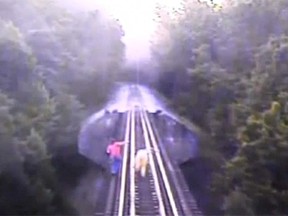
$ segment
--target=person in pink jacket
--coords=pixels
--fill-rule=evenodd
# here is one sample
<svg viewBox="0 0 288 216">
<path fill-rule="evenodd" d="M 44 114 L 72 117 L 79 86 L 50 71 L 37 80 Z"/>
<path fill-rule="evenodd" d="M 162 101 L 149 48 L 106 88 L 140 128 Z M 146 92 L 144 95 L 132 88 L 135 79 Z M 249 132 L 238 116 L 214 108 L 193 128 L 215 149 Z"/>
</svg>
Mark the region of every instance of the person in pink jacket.
<svg viewBox="0 0 288 216">
<path fill-rule="evenodd" d="M 109 156 L 111 161 L 111 174 L 115 175 L 116 174 L 119 172 L 121 166 L 122 158 L 122 147 L 123 145 L 128 143 L 129 142 L 121 141 L 117 141 L 114 139 L 112 139 L 111 144 L 108 145 L 106 152 Z"/>
</svg>

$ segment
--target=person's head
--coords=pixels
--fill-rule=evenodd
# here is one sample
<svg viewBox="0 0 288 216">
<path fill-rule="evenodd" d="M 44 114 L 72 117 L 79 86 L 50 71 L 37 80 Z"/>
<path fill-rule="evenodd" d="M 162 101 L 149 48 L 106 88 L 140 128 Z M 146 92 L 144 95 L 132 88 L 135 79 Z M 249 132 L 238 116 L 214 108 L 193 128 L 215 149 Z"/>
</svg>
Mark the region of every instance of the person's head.
<svg viewBox="0 0 288 216">
<path fill-rule="evenodd" d="M 116 142 L 116 139 L 115 138 L 111 138 L 110 141 L 110 143 L 112 143 Z"/>
</svg>

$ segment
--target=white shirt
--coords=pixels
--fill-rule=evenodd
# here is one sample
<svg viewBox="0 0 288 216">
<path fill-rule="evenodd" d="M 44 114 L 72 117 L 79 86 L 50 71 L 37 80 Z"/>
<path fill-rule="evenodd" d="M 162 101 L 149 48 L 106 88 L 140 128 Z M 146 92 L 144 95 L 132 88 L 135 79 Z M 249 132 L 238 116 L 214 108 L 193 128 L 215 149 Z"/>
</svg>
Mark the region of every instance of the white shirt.
<svg viewBox="0 0 288 216">
<path fill-rule="evenodd" d="M 138 150 L 136 154 L 135 159 L 137 161 L 143 160 L 148 161 L 148 157 L 149 151 L 146 149 L 142 149 Z"/>
</svg>

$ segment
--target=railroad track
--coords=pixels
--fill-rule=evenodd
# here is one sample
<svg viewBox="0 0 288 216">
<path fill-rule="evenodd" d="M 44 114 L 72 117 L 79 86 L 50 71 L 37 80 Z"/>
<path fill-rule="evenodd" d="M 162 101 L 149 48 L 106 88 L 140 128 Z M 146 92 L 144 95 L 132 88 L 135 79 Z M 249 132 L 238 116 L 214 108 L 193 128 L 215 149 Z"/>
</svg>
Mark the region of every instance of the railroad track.
<svg viewBox="0 0 288 216">
<path fill-rule="evenodd" d="M 177 185 L 169 173 L 172 169 L 170 163 L 165 163 L 156 139 L 151 123 L 147 114 L 143 107 L 133 107 L 127 114 L 126 123 L 125 140 L 130 142 L 130 144 L 125 146 L 123 152 L 123 164 L 118 177 L 115 177 L 113 185 L 110 187 L 109 200 L 108 206 L 110 206 L 104 215 L 123 216 L 150 216 L 155 215 L 164 216 L 176 216 L 189 215 L 193 216 L 197 215 L 201 216 L 202 214 L 197 208 L 197 214 L 189 210 L 189 207 L 181 194 L 179 183 L 178 181 Z M 135 155 L 137 150 L 144 148 L 149 149 L 153 148 L 156 152 L 152 154 L 149 154 L 149 166 L 145 177 L 141 177 L 139 173 L 135 173 L 134 165 L 135 163 Z"/>
</svg>

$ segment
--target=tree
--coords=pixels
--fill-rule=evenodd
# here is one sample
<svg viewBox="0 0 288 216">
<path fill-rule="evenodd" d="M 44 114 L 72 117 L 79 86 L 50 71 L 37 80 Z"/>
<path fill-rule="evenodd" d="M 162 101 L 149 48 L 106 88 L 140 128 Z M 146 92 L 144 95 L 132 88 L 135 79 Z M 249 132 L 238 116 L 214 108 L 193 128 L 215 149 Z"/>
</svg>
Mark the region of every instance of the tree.
<svg viewBox="0 0 288 216">
<path fill-rule="evenodd" d="M 286 163 L 287 118 L 285 113 L 287 112 L 287 22 L 286 10 L 288 1 L 274 1 L 270 0 L 260 1 L 226 1 L 222 8 L 214 9 L 203 1 L 185 0 L 182 8 L 172 15 L 164 9 L 158 8 L 159 28 L 152 47 L 153 53 L 160 79 L 153 84 L 161 93 L 169 99 L 174 108 L 198 125 L 213 138 L 214 142 L 212 147 L 222 154 L 224 161 L 219 159 L 219 166 L 214 166 L 211 161 L 211 167 L 223 167 L 213 170 L 214 178 L 210 185 L 216 193 L 217 200 L 226 200 L 227 207 L 225 211 L 227 215 L 246 214 L 254 214 L 258 215 L 271 214 L 287 214 L 286 201 L 287 185 L 285 184 L 287 171 L 284 167 Z"/>
<path fill-rule="evenodd" d="M 0 201 L 0 214 L 23 214 L 27 215 L 40 214 L 70 214 L 75 213 L 62 196 L 63 190 L 60 186 L 59 176 L 55 171 L 55 167 L 62 172 L 59 160 L 55 162 L 52 158 L 58 158 L 63 148 L 76 151 L 78 134 L 81 123 L 85 115 L 99 107 L 106 99 L 113 87 L 113 83 L 117 78 L 117 72 L 121 70 L 124 57 L 124 46 L 121 40 L 123 32 L 119 23 L 115 20 L 97 11 L 90 13 L 72 14 L 56 6 L 55 2 L 48 0 L 40 0 L 14 1 L 0 0 L 0 133 L 0 157 Z M 75 167 L 68 162 L 68 170 Z"/>
</svg>

